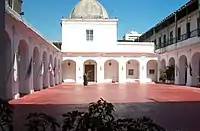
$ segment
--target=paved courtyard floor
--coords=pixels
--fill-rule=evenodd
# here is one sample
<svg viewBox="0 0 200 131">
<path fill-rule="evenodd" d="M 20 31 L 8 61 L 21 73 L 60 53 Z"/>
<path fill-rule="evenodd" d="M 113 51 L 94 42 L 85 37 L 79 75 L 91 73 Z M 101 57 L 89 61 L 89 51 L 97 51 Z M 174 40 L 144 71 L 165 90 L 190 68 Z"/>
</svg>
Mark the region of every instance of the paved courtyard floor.
<svg viewBox="0 0 200 131">
<path fill-rule="evenodd" d="M 89 102 L 96 102 L 100 98 L 102 98 L 109 102 L 115 103 L 116 111 L 116 117 L 124 118 L 125 117 L 131 117 L 135 118 L 145 116 L 152 118 L 156 122 L 170 131 L 180 130 L 187 131 L 200 131 L 200 88 L 170 85 L 154 84 L 135 84 L 119 85 L 115 84 L 95 85 L 89 85 L 88 87 L 84 87 L 81 85 L 73 85 L 63 84 L 53 87 L 25 96 L 20 99 L 10 101 L 10 104 L 13 104 L 15 108 L 14 121 L 17 130 L 24 130 L 21 125 L 24 123 L 23 119 L 31 112 L 44 112 L 53 116 L 56 116 L 58 120 L 62 120 L 60 115 L 69 111 L 76 109 L 82 110 L 86 110 Z"/>
</svg>

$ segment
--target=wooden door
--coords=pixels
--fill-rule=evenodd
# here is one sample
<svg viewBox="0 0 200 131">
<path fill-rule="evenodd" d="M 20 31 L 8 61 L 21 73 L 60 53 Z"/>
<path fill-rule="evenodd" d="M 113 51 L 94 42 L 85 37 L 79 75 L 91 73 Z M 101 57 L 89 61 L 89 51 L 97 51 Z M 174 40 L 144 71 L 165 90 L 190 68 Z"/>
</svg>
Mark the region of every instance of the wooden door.
<svg viewBox="0 0 200 131">
<path fill-rule="evenodd" d="M 94 76 L 95 78 L 94 74 L 95 75 L 94 65 L 85 65 L 85 73 L 89 74 L 88 75 L 88 81 L 90 82 L 94 82 L 95 80 Z"/>
</svg>

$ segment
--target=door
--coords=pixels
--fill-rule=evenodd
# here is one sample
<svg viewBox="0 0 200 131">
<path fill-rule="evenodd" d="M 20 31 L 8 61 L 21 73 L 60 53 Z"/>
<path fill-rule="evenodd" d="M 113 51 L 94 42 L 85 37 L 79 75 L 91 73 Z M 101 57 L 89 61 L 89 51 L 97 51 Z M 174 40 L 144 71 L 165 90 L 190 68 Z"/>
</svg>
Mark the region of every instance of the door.
<svg viewBox="0 0 200 131">
<path fill-rule="evenodd" d="M 94 82 L 95 80 L 94 76 L 95 74 L 94 68 L 95 70 L 94 65 L 85 65 L 85 73 L 87 74 L 88 78 L 88 82 Z"/>
</svg>

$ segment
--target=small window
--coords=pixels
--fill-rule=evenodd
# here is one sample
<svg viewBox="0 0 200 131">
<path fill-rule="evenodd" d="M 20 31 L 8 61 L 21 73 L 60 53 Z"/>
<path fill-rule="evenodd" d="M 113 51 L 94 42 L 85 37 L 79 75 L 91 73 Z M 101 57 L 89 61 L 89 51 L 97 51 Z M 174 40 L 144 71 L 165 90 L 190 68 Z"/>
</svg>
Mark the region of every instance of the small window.
<svg viewBox="0 0 200 131">
<path fill-rule="evenodd" d="M 181 28 L 179 26 L 178 31 L 177 36 L 178 34 L 178 36 L 177 40 L 181 40 Z"/>
<path fill-rule="evenodd" d="M 12 9 L 12 0 L 8 0 L 8 4 Z"/>
<path fill-rule="evenodd" d="M 86 40 L 89 41 L 93 41 L 93 32 L 94 34 L 93 30 L 86 30 Z"/>
<path fill-rule="evenodd" d="M 150 69 L 149 72 L 150 76 L 151 75 L 155 74 L 155 70 L 154 69 Z"/>
<path fill-rule="evenodd" d="M 134 69 L 128 69 L 128 75 L 129 75 L 133 76 L 134 74 Z"/>
</svg>

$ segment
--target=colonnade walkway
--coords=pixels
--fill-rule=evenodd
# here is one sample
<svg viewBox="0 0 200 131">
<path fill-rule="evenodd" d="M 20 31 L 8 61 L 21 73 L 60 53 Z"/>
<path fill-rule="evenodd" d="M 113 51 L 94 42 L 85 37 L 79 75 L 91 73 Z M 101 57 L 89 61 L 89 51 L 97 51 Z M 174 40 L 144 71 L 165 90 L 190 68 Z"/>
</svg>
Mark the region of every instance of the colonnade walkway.
<svg viewBox="0 0 200 131">
<path fill-rule="evenodd" d="M 15 113 L 14 118 L 15 126 L 20 130 L 24 130 L 20 127 L 23 123 L 22 119 L 23 119 L 27 116 L 29 112 L 46 112 L 44 113 L 57 117 L 60 121 L 61 117 L 60 118 L 61 114 L 77 109 L 82 111 L 87 109 L 89 102 L 95 102 L 101 98 L 105 99 L 106 101 L 114 103 L 116 109 L 116 113 L 115 113 L 117 117 L 139 117 L 146 116 L 152 118 L 157 123 L 169 130 L 183 130 L 198 131 L 200 128 L 200 88 L 196 88 L 184 86 L 169 85 L 159 84 L 128 84 L 124 85 L 116 84 L 103 84 L 105 85 L 92 84 L 86 87 L 81 85 L 67 84 L 57 85 L 57 86 L 48 88 L 44 90 L 25 96 L 20 99 L 15 100 L 11 100 L 9 103 L 14 105 L 15 109 Z"/>
</svg>

